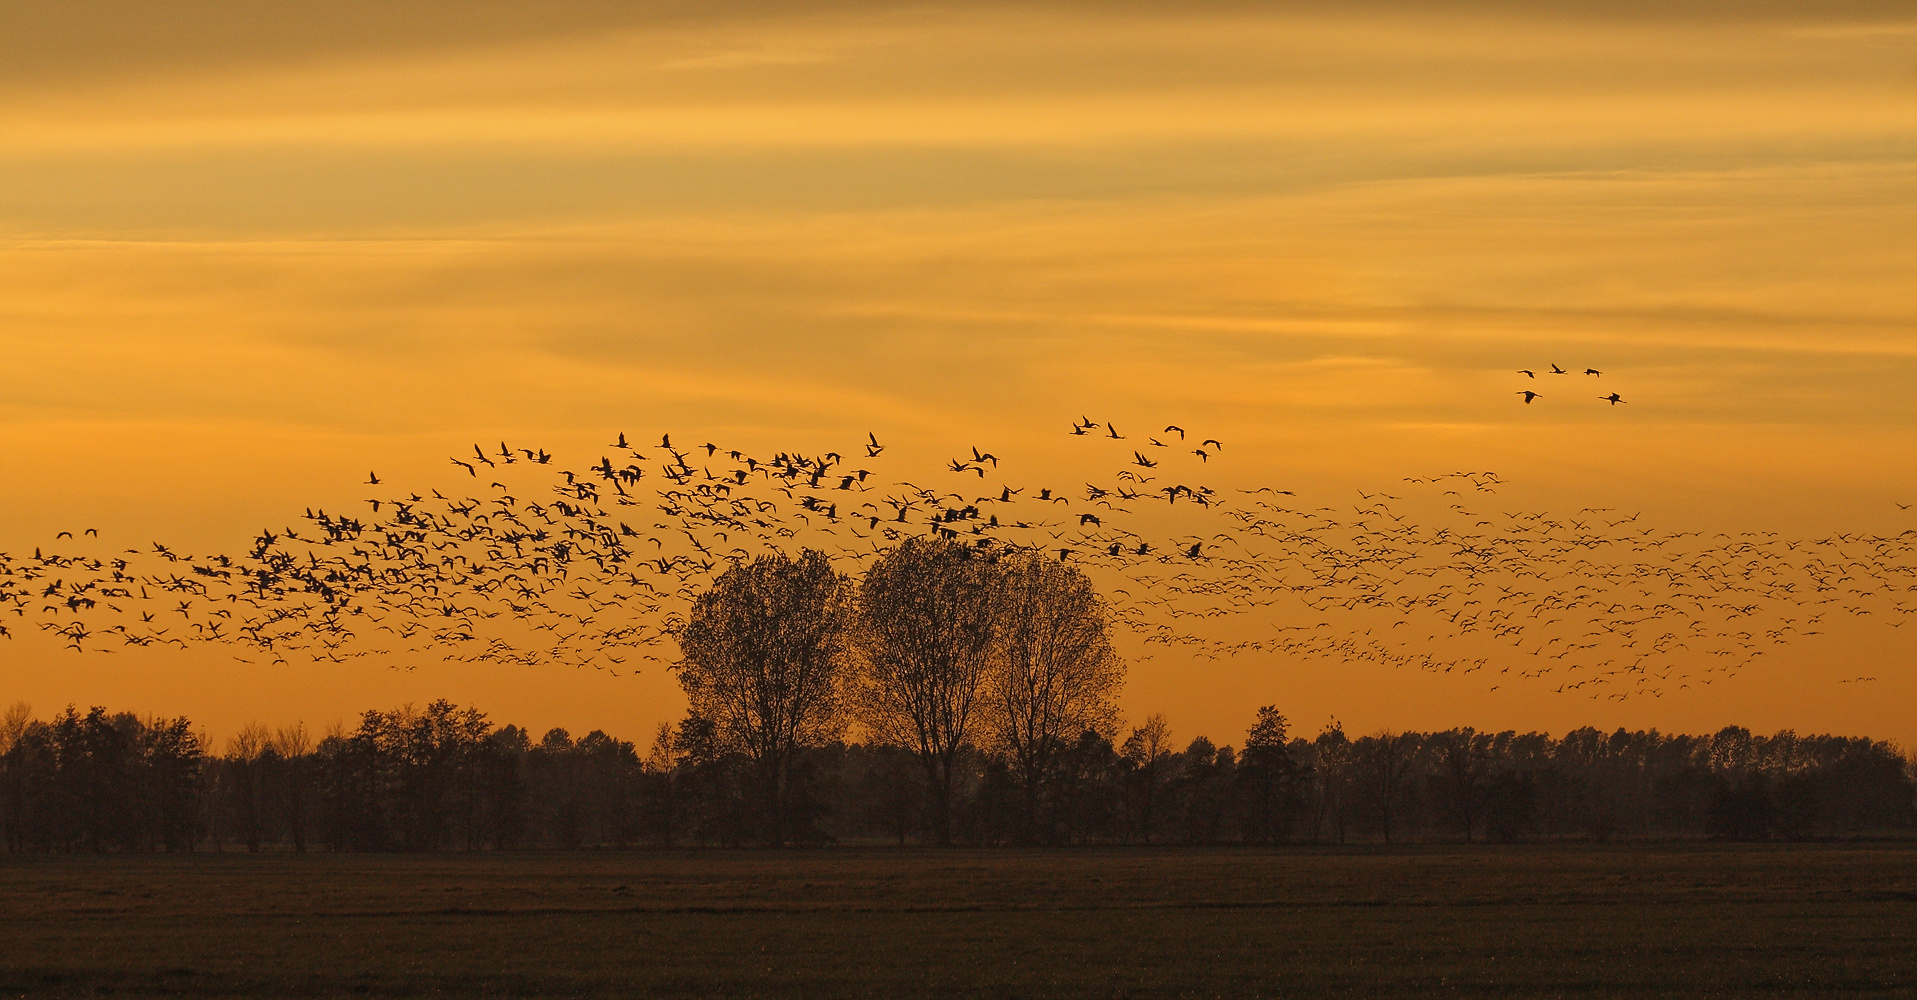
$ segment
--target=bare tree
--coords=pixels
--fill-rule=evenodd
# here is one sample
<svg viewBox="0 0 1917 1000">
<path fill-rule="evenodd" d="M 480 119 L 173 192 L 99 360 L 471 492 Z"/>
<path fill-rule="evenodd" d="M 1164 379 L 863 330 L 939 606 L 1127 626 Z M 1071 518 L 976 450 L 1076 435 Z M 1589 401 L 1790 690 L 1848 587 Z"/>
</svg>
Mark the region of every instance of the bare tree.
<svg viewBox="0 0 1917 1000">
<path fill-rule="evenodd" d="M 1385 843 L 1390 844 L 1394 813 L 1406 781 L 1418 761 L 1423 739 L 1418 733 L 1398 733 L 1383 731 L 1375 735 L 1361 738 L 1352 747 L 1354 764 L 1360 787 L 1369 798 L 1379 818 Z"/>
<path fill-rule="evenodd" d="M 957 760 L 966 744 L 994 645 L 997 566 L 990 558 L 956 542 L 921 537 L 910 539 L 880 556 L 865 570 L 858 605 L 859 645 L 864 663 L 859 675 L 859 707 L 863 722 L 877 741 L 913 751 L 918 757 L 930 785 L 932 830 L 939 845 L 951 843 L 951 813 Z"/>
<path fill-rule="evenodd" d="M 1136 787 L 1132 791 L 1133 816 L 1144 842 L 1150 844 L 1155 821 L 1159 787 L 1162 783 L 1172 754 L 1171 731 L 1163 713 L 1154 713 L 1128 735 L 1119 754 L 1131 767 L 1131 774 Z"/>
<path fill-rule="evenodd" d="M 746 755 L 757 765 L 764 787 L 772 843 L 784 842 L 784 793 L 790 765 L 800 748 L 837 737 L 842 729 L 841 690 L 852 589 L 847 579 L 834 571 L 824 553 L 807 549 L 795 560 L 780 554 L 763 556 L 725 571 L 695 603 L 680 637 L 682 660 L 674 666 L 695 715 L 713 721 L 721 743 Z"/>
<path fill-rule="evenodd" d="M 1315 843 L 1327 821 L 1334 823 L 1338 844 L 1346 843 L 1351 809 L 1351 781 L 1353 746 L 1340 724 L 1334 718 L 1312 744 L 1315 778 L 1311 836 Z"/>
<path fill-rule="evenodd" d="M 1473 728 L 1466 727 L 1435 734 L 1429 738 L 1425 749 L 1439 764 L 1439 773 L 1451 811 L 1459 823 L 1467 843 L 1473 842 L 1474 830 L 1480 819 L 1481 805 L 1494 757 L 1493 735 L 1476 733 Z"/>
<path fill-rule="evenodd" d="M 0 718 L 0 755 L 7 754 L 26 732 L 32 721 L 32 712 L 29 704 L 23 701 L 12 704 Z"/>
<path fill-rule="evenodd" d="M 668 848 L 673 845 L 675 829 L 679 822 L 677 796 L 678 772 L 683 762 L 683 754 L 675 744 L 673 729 L 662 721 L 657 727 L 649 752 L 643 763 L 644 771 L 652 784 L 650 825 L 657 843 Z"/>
<path fill-rule="evenodd" d="M 998 577 L 998 639 L 986 681 L 986 739 L 990 748 L 1004 755 L 1022 792 L 1026 836 L 1036 836 L 1041 788 L 1050 778 L 1058 755 L 1089 731 L 1110 739 L 1115 730 L 1117 714 L 1113 700 L 1124 680 L 1124 664 L 1110 644 L 1107 608 L 1088 578 L 1075 568 L 1037 553 L 1021 553 L 1000 559 Z"/>
<path fill-rule="evenodd" d="M 296 722 L 292 725 L 279 728 L 269 745 L 278 754 L 283 773 L 284 817 L 296 852 L 305 852 L 308 821 L 312 741 L 302 722 Z"/>
<path fill-rule="evenodd" d="M 27 796 L 23 754 L 16 752 L 33 723 L 31 706 L 22 700 L 10 706 L 0 718 L 0 842 L 4 842 L 9 850 L 17 850 L 22 840 L 22 814 Z"/>
<path fill-rule="evenodd" d="M 235 817 L 242 840 L 251 854 L 259 852 L 265 839 L 269 820 L 270 770 L 278 758 L 272 744 L 272 734 L 265 726 L 255 723 L 242 728 L 226 744 L 227 772 Z"/>
</svg>

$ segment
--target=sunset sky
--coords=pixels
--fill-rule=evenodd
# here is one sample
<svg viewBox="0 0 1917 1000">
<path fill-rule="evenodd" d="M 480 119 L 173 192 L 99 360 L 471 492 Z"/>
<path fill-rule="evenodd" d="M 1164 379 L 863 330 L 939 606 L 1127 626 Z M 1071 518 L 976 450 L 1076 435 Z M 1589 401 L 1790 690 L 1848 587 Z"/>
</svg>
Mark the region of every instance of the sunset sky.
<svg viewBox="0 0 1917 1000">
<path fill-rule="evenodd" d="M 91 2 L 11 0 L 0 26 L 0 547 L 23 553 L 88 526 L 113 543 L 233 550 L 311 507 L 352 508 L 368 472 L 421 490 L 461 474 L 445 462 L 477 441 L 530 441 L 585 464 L 619 431 L 822 452 L 877 433 L 928 467 L 975 444 L 1035 471 L 1061 460 L 1078 416 L 1144 428 L 1179 422 L 1229 443 L 1218 476 L 1349 505 L 1356 493 L 1452 470 L 1496 470 L 1515 510 L 1619 509 L 1676 531 L 1886 534 L 1916 528 L 1917 438 L 1917 16 L 1904 4 L 891 4 Z M 1189 663 L 1166 651 L 1134 665 L 1124 708 L 1167 713 L 1176 735 L 1239 742 L 1256 706 L 1277 703 L 1308 736 L 1335 715 L 1354 733 L 1386 728 L 1750 727 L 1855 733 L 1917 744 L 1917 636 L 1870 621 L 1802 639 L 1708 691 L 1614 702 L 1388 668 L 1253 656 Z M 447 697 L 507 721 L 641 737 L 684 709 L 670 674 L 436 664 L 240 664 L 225 649 L 76 655 L 20 633 L 0 643 L 0 702 L 29 701 L 42 716 L 71 702 L 192 716 L 218 738 L 253 720 L 323 726 L 365 708 Z"/>
</svg>

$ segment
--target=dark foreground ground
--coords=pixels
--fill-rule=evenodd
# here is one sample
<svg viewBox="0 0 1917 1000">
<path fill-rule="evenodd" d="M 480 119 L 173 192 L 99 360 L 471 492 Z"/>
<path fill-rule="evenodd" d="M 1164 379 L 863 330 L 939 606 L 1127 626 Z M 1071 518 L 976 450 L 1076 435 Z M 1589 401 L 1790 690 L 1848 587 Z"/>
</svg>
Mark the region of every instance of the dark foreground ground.
<svg viewBox="0 0 1917 1000">
<path fill-rule="evenodd" d="M 0 995 L 334 996 L 1121 997 L 1917 997 L 1917 845 L 1742 846 L 1400 847 L 1388 850 L 835 851 L 385 856 L 0 857 Z"/>
</svg>

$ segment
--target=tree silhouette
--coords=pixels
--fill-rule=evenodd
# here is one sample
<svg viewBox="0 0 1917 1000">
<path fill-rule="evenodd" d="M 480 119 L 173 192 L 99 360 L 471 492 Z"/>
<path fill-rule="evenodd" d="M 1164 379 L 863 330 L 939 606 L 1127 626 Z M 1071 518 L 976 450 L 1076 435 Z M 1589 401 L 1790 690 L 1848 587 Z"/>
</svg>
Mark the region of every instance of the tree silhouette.
<svg viewBox="0 0 1917 1000">
<path fill-rule="evenodd" d="M 306 851 L 311 791 L 312 742 L 302 723 L 277 728 L 270 745 L 279 762 L 279 802 L 285 827 L 296 852 Z"/>
<path fill-rule="evenodd" d="M 1467 843 L 1473 842 L 1474 828 L 1480 820 L 1481 806 L 1493 758 L 1493 737 L 1466 727 L 1435 734 L 1428 739 L 1426 748 L 1438 766 L 1440 782 L 1452 813 L 1457 820 Z"/>
<path fill-rule="evenodd" d="M 15 702 L 0 718 L 0 834 L 10 852 L 19 851 L 25 846 L 27 829 L 27 810 L 33 798 L 28 778 L 29 745 L 24 742 L 34 722 L 30 705 L 24 702 Z"/>
<path fill-rule="evenodd" d="M 1334 828 L 1338 844 L 1345 844 L 1349 830 L 1352 804 L 1354 746 L 1345 733 L 1341 724 L 1333 719 L 1311 744 L 1315 775 L 1312 793 L 1311 837 L 1315 841 L 1328 822 Z"/>
<path fill-rule="evenodd" d="M 272 745 L 272 734 L 264 725 L 252 724 L 241 728 L 227 743 L 222 775 L 225 794 L 241 839 L 250 853 L 258 853 L 266 838 L 273 778 L 277 777 L 278 754 Z"/>
<path fill-rule="evenodd" d="M 1422 740 L 1419 734 L 1385 732 L 1361 738 L 1353 747 L 1353 758 L 1360 788 L 1378 818 L 1385 842 L 1390 844 L 1394 813 L 1405 790 L 1406 780 L 1416 764 Z"/>
<path fill-rule="evenodd" d="M 1238 760 L 1237 778 L 1242 806 L 1241 827 L 1247 840 L 1268 844 L 1283 839 L 1289 832 L 1299 789 L 1300 767 L 1290 752 L 1287 721 L 1274 705 L 1258 709 L 1256 721 L 1247 734 L 1245 746 Z"/>
<path fill-rule="evenodd" d="M 1118 714 L 1113 700 L 1124 679 L 1124 664 L 1110 645 L 1107 610 L 1090 581 L 1074 567 L 1036 553 L 1021 553 L 1001 559 L 998 565 L 997 642 L 985 683 L 986 749 L 1002 754 L 1022 795 L 1024 839 L 1039 838 L 1039 812 L 1042 787 L 1051 780 L 1057 757 L 1088 732 L 1110 737 Z"/>
<path fill-rule="evenodd" d="M 1133 827 L 1143 842 L 1150 843 L 1158 818 L 1161 787 L 1164 783 L 1171 753 L 1171 730 L 1163 713 L 1154 713 L 1128 735 L 1119 754 L 1128 767 L 1128 797 Z"/>
<path fill-rule="evenodd" d="M 683 656 L 674 668 L 695 714 L 712 722 L 721 743 L 747 755 L 760 773 L 771 843 L 785 842 L 785 792 L 790 766 L 800 748 L 836 738 L 843 727 L 840 709 L 852 589 L 846 577 L 834 571 L 824 553 L 807 549 L 795 560 L 776 553 L 728 568 L 694 604 L 679 640 Z"/>
<path fill-rule="evenodd" d="M 858 639 L 862 659 L 857 700 L 862 721 L 877 740 L 915 752 L 930 786 L 932 833 L 940 846 L 952 843 L 952 810 L 958 759 L 969 738 L 975 709 L 994 648 L 998 570 L 992 559 L 956 542 L 918 536 L 878 556 L 866 569 L 858 600 Z"/>
</svg>

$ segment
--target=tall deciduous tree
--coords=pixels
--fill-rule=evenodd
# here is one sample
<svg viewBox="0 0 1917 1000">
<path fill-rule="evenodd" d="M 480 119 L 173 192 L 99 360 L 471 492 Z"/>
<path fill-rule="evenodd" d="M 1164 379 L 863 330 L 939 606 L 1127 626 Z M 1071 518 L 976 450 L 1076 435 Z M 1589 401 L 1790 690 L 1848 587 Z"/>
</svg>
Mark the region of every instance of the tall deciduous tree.
<svg viewBox="0 0 1917 1000">
<path fill-rule="evenodd" d="M 679 639 L 683 657 L 675 669 L 695 715 L 710 720 L 721 743 L 746 755 L 757 765 L 763 783 L 772 842 L 784 842 L 784 797 L 790 764 L 801 748 L 836 738 L 842 730 L 841 708 L 847 631 L 851 620 L 852 587 L 821 552 L 806 549 L 796 560 L 777 553 L 729 568 L 695 603 Z"/>
<path fill-rule="evenodd" d="M 951 843 L 955 767 L 973 729 L 975 711 L 992 656 L 996 629 L 997 566 L 994 559 L 953 541 L 915 537 L 882 554 L 865 571 L 858 604 L 859 643 L 863 659 L 857 702 L 863 722 L 878 741 L 914 751 L 929 781 L 932 830 L 939 845 Z"/>
<path fill-rule="evenodd" d="M 286 826 L 296 851 L 303 853 L 306 849 L 310 799 L 312 741 L 303 724 L 297 722 L 292 725 L 280 727 L 276 732 L 271 745 L 280 758 L 283 778 L 283 806 Z"/>
<path fill-rule="evenodd" d="M 1115 731 L 1117 712 L 1113 700 L 1124 680 L 1124 665 L 1110 643 L 1107 609 L 1088 578 L 1074 567 L 1036 552 L 1007 556 L 998 563 L 998 633 L 991 668 L 986 675 L 986 744 L 1004 757 L 1022 791 L 1026 837 L 1038 836 L 1041 789 L 1051 778 L 1058 756 L 1088 731 L 1110 739 Z"/>
<path fill-rule="evenodd" d="M 1310 825 L 1314 843 L 1328 823 L 1333 826 L 1338 844 L 1346 843 L 1352 805 L 1353 746 L 1340 723 L 1333 719 L 1310 746 L 1316 780 L 1313 784 Z"/>
<path fill-rule="evenodd" d="M 227 741 L 225 777 L 227 781 L 227 792 L 240 838 L 250 853 L 259 853 L 268 833 L 272 777 L 279 757 L 273 746 L 271 733 L 264 725 L 252 724 L 244 727 Z"/>
<path fill-rule="evenodd" d="M 1363 737 L 1353 745 L 1353 759 L 1361 793 L 1370 799 L 1372 810 L 1379 820 L 1385 842 L 1390 844 L 1393 820 L 1408 777 L 1419 762 L 1422 740 L 1421 734 L 1384 731 L 1372 736 Z"/>
<path fill-rule="evenodd" d="M 1470 726 L 1434 734 L 1427 740 L 1426 749 L 1438 766 L 1440 782 L 1450 810 L 1457 821 L 1467 843 L 1472 842 L 1475 828 L 1481 820 L 1482 805 L 1494 758 L 1494 737 L 1490 734 L 1479 734 Z"/>
<path fill-rule="evenodd" d="M 1172 753 L 1171 732 L 1168 722 L 1162 713 L 1152 713 L 1140 727 L 1134 728 L 1123 743 L 1120 754 L 1129 767 L 1131 810 L 1135 827 L 1144 843 L 1150 843 L 1158 819 L 1159 791 L 1169 766 Z"/>
<path fill-rule="evenodd" d="M 1288 736 L 1288 720 L 1273 705 L 1259 708 L 1255 723 L 1248 731 L 1244 749 L 1240 755 L 1237 776 L 1243 800 L 1242 832 L 1247 840 L 1268 844 L 1284 839 L 1290 829 L 1295 805 L 1298 799 L 1299 766 L 1291 753 Z"/>
</svg>

